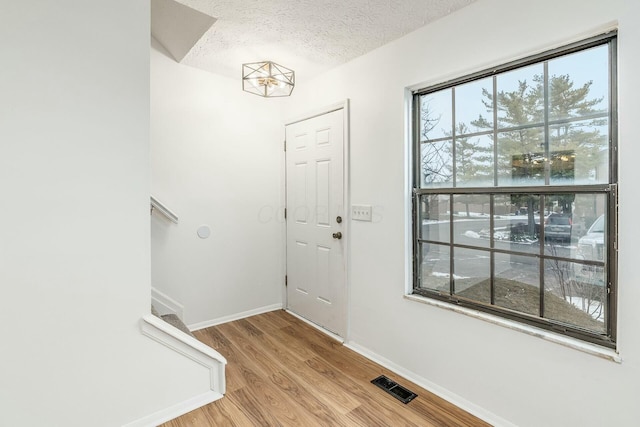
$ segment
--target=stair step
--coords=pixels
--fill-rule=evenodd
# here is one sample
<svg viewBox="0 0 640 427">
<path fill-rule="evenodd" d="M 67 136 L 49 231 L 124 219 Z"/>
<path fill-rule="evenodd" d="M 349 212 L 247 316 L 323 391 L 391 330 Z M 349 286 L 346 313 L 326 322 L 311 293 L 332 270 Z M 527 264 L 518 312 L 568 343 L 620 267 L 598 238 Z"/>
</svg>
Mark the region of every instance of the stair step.
<svg viewBox="0 0 640 427">
<path fill-rule="evenodd" d="M 161 319 L 189 335 L 195 338 L 195 337 L 179 317 L 175 314 L 166 314 L 160 316 Z"/>
</svg>

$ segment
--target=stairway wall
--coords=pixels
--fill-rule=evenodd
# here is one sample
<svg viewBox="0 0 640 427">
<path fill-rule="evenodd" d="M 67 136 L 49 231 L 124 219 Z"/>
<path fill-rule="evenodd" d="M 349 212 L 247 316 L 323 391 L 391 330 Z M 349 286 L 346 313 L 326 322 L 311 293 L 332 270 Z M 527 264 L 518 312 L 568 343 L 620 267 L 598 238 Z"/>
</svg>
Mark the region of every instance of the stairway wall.
<svg viewBox="0 0 640 427">
<path fill-rule="evenodd" d="M 187 325 L 203 325 L 214 320 L 262 309 L 272 309 L 281 305 L 284 273 L 282 261 L 284 226 L 282 199 L 283 183 L 283 149 L 284 131 L 281 118 L 282 99 L 264 99 L 242 91 L 238 64 L 238 79 L 231 79 L 176 63 L 160 44 L 152 38 L 151 53 L 151 153 L 152 193 L 178 215 L 180 223 L 174 224 L 155 214 L 151 217 L 151 254 L 152 280 L 154 288 L 184 306 L 184 320 Z M 198 238 L 197 229 L 204 225 L 210 228 L 210 236 L 205 239 Z"/>
</svg>

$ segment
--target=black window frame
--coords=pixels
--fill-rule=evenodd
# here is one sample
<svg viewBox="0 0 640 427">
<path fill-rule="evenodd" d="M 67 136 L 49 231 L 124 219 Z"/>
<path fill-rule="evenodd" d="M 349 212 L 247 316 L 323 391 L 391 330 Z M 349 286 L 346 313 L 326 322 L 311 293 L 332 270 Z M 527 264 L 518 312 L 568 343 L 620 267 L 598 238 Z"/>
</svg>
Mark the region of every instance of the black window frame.
<svg viewBox="0 0 640 427">
<path fill-rule="evenodd" d="M 610 348 L 616 349 L 617 313 L 617 249 L 618 231 L 617 220 L 618 200 L 617 61 L 617 32 L 613 31 L 595 37 L 518 60 L 496 67 L 414 91 L 412 109 L 412 198 L 413 294 L 484 312 Z M 422 173 L 420 152 L 421 142 L 421 96 L 489 77 L 495 78 L 498 74 L 551 60 L 555 58 L 601 45 L 608 45 L 609 59 L 609 108 L 607 117 L 609 129 L 609 180 L 603 184 L 549 185 L 548 178 L 544 185 L 499 187 L 494 179 L 494 186 L 476 187 L 457 187 L 454 183 L 447 187 L 421 188 Z M 420 286 L 421 270 L 421 241 L 419 229 L 421 220 L 419 215 L 420 199 L 422 195 L 437 194 L 448 196 L 453 210 L 453 195 L 463 194 L 476 195 L 488 195 L 493 203 L 494 195 L 509 194 L 531 194 L 544 196 L 564 193 L 581 194 L 604 194 L 607 200 L 606 223 L 607 236 L 604 244 L 607 248 L 606 294 L 606 305 L 605 333 L 601 334 L 546 318 L 532 316 L 489 304 L 463 298 L 453 293 L 453 268 L 450 275 L 451 290 L 448 294 L 430 290 Z M 492 255 L 491 256 L 491 292 L 493 301 L 494 281 Z M 465 246 L 455 244 L 452 237 L 448 244 L 451 249 Z M 487 250 L 493 254 L 506 252 L 494 249 L 493 245 Z M 539 260 L 546 260 L 541 244 Z M 541 278 L 541 304 L 543 299 L 544 284 Z M 550 120 L 546 116 L 544 126 L 548 129 Z M 452 266 L 454 257 L 452 250 L 449 255 Z M 493 224 L 493 209 L 489 215 Z M 449 225 L 453 231 L 453 219 Z M 548 135 L 546 143 L 548 152 Z"/>
</svg>

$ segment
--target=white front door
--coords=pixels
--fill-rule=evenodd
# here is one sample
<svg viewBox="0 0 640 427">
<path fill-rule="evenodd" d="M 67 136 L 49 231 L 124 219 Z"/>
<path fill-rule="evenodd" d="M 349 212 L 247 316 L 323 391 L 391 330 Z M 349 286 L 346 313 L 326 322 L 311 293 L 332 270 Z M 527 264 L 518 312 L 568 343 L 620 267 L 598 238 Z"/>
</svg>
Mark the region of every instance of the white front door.
<svg viewBox="0 0 640 427">
<path fill-rule="evenodd" d="M 287 306 L 289 310 L 338 335 L 344 337 L 346 330 L 346 302 L 344 241 L 345 225 L 344 204 L 344 135 L 343 108 L 335 111 L 291 124 L 286 126 L 287 220 Z"/>
</svg>

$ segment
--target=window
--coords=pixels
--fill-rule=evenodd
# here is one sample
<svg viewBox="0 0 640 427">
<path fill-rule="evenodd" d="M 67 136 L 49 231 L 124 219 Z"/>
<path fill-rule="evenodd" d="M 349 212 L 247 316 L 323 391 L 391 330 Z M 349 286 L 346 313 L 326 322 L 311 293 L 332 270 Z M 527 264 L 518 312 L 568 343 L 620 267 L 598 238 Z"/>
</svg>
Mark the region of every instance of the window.
<svg viewBox="0 0 640 427">
<path fill-rule="evenodd" d="M 487 312 L 609 347 L 615 347 L 616 235 L 617 134 L 616 129 L 616 35 L 612 33 L 414 93 L 413 196 L 413 293 Z"/>
</svg>

